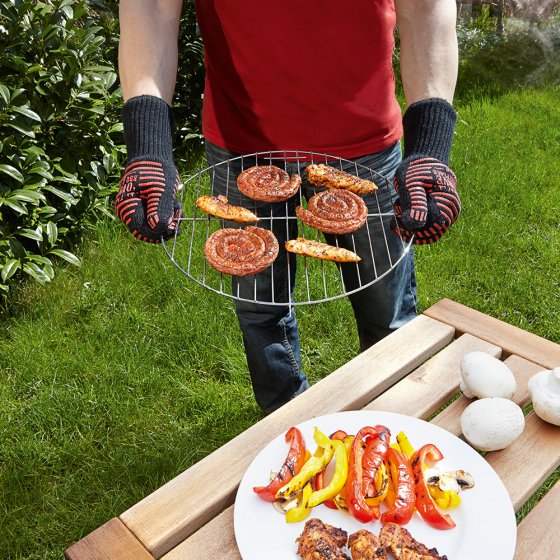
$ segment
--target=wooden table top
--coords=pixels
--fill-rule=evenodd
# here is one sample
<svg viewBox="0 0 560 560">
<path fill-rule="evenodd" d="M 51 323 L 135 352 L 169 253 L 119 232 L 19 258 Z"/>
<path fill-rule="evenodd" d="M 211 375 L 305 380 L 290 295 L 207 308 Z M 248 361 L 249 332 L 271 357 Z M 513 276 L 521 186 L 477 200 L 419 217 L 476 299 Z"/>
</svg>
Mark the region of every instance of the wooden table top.
<svg viewBox="0 0 560 560">
<path fill-rule="evenodd" d="M 67 560 L 188 560 L 202 558 L 241 560 L 233 530 L 233 506 L 237 489 L 246 469 L 263 447 L 279 434 L 284 433 L 292 426 L 321 415 L 350 410 L 368 410 L 391 411 L 430 421 L 456 435 L 460 435 L 460 414 L 471 401 L 459 395 L 460 361 L 466 352 L 481 351 L 504 360 L 516 377 L 518 387 L 513 400 L 523 407 L 529 404 L 528 379 L 537 372 L 560 366 L 560 345 L 547 340 L 445 298 L 403 327 L 314 385 L 307 391 L 262 420 L 176 477 L 135 505 L 88 535 L 64 552 Z M 560 428 L 545 423 L 531 411 L 527 414 L 524 432 L 513 444 L 501 451 L 488 453 L 485 458 L 502 479 L 517 512 L 560 466 Z M 515 560 L 552 557 L 560 547 L 560 531 L 552 529 L 560 523 L 560 481 L 543 496 L 519 525 Z M 433 415 L 450 402 L 439 414 Z"/>
</svg>

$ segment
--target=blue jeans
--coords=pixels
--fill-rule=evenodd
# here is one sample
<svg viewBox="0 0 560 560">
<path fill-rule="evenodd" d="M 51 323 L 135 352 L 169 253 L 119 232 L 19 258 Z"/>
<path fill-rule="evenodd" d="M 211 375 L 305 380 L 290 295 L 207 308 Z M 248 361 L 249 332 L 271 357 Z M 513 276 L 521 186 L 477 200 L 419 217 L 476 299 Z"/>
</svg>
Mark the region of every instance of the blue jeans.
<svg viewBox="0 0 560 560">
<path fill-rule="evenodd" d="M 261 304 L 236 299 L 236 311 L 243 338 L 252 385 L 257 403 L 268 414 L 310 387 L 302 369 L 297 321 L 293 307 Z M 231 204 L 247 207 L 264 218 L 258 223 L 272 230 L 278 240 L 281 250 L 274 264 L 274 279 L 270 267 L 259 275 L 256 285 L 253 279 L 232 277 L 232 294 L 248 299 L 270 301 L 289 303 L 294 288 L 296 257 L 282 249 L 286 240 L 297 237 L 297 220 L 267 220 L 265 218 L 295 215 L 295 208 L 299 201 L 297 196 L 285 204 L 258 203 L 239 192 L 236 185 L 236 176 L 244 169 L 256 164 L 255 157 L 236 160 L 228 167 L 216 164 L 239 155 L 207 142 L 205 146 L 208 166 L 216 166 L 211 174 L 214 194 L 225 194 Z M 357 325 L 361 351 L 366 349 L 416 316 L 417 303 L 413 253 L 412 248 L 392 271 L 372 285 L 349 295 Z M 384 236 L 378 219 L 368 227 L 373 243 L 374 257 L 378 267 L 387 259 L 388 248 L 394 262 L 403 254 L 401 239 L 391 233 L 386 221 Z M 401 144 L 397 143 L 381 152 L 354 159 L 358 164 L 368 167 L 392 180 L 401 159 Z M 350 236 L 338 235 L 338 245 L 356 251 L 362 258 L 359 267 L 361 278 L 373 277 L 370 239 L 364 227 L 354 233 L 354 246 Z M 363 197 L 371 213 L 391 212 L 394 195 L 381 188 L 378 196 Z M 301 164 L 283 161 L 277 165 L 290 173 L 299 172 L 303 179 L 302 192 L 308 198 L 316 192 L 307 182 Z M 345 288 L 349 292 L 360 285 L 356 266 L 341 265 Z M 355 174 L 356 167 L 343 161 L 345 170 Z M 225 222 L 224 227 L 240 227 L 239 223 Z M 324 235 L 328 243 L 335 244 L 334 236 Z M 268 159 L 258 163 L 271 165 Z M 382 220 L 391 220 L 389 215 Z"/>
</svg>

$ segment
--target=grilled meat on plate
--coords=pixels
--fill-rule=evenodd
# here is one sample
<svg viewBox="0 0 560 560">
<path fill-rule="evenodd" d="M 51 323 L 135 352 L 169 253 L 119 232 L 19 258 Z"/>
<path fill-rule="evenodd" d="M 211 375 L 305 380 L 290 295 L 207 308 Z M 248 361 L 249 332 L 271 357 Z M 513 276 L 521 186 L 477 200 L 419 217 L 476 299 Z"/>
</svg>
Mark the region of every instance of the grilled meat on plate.
<svg viewBox="0 0 560 560">
<path fill-rule="evenodd" d="M 347 533 L 343 530 L 327 524 L 318 519 L 314 518 L 306 522 L 303 532 L 296 540 L 298 547 L 297 553 L 301 556 L 302 560 L 349 560 L 347 555 L 343 553 L 341 549 L 347 544 Z"/>
<path fill-rule="evenodd" d="M 369 531 L 362 529 L 349 536 L 348 547 L 350 548 L 353 560 L 387 560 L 387 556 L 385 550 L 378 537 Z"/>
<path fill-rule="evenodd" d="M 386 523 L 380 531 L 380 543 L 398 560 L 448 560 L 446 555 L 440 556 L 436 548 L 428 549 L 425 545 L 414 539 L 408 530 L 394 523 Z"/>
</svg>

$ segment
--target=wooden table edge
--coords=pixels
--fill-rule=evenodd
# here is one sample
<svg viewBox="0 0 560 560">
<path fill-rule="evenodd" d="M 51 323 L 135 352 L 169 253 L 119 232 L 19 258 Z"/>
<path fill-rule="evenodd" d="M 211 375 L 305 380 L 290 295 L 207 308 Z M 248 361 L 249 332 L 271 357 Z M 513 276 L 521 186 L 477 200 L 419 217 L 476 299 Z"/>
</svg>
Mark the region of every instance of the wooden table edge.
<svg viewBox="0 0 560 560">
<path fill-rule="evenodd" d="M 560 364 L 560 345 L 496 318 L 449 299 L 444 298 L 425 310 L 422 314 L 454 327 L 458 336 L 466 332 L 486 341 L 500 346 L 504 352 L 502 359 L 512 354 L 522 357 L 541 366 L 545 369 L 552 369 Z"/>
</svg>

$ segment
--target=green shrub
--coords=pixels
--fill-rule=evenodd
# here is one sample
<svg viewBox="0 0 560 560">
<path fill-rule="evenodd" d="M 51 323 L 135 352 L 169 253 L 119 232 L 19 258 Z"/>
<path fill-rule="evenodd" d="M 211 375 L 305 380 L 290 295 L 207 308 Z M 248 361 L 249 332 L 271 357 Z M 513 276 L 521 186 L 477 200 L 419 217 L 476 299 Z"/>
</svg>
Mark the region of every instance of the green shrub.
<svg viewBox="0 0 560 560">
<path fill-rule="evenodd" d="M 50 281 L 54 276 L 53 257 L 80 264 L 72 250 L 104 213 L 113 217 L 112 202 L 124 157 L 122 130 L 119 113 L 122 102 L 117 80 L 118 2 L 114 0 L 0 0 L 0 297 L 7 292 L 9 284 L 29 276 L 42 283 Z M 179 165 L 184 168 L 193 142 L 200 144 L 200 117 L 204 79 L 202 45 L 196 30 L 196 21 L 193 2 L 184 2 L 180 42 L 180 60 L 175 113 L 177 125 L 176 145 Z"/>
<path fill-rule="evenodd" d="M 116 20 L 92 10 L 84 0 L 64 0 L 40 2 L 35 0 L 0 1 L 0 291 L 7 292 L 9 280 L 18 270 L 43 283 L 54 277 L 53 256 L 78 264 L 80 260 L 68 249 L 80 241 L 84 233 L 107 210 L 108 184 L 114 182 L 119 167 L 121 135 L 117 109 L 120 104 L 116 83 L 117 77 L 111 62 L 116 56 Z"/>
</svg>

